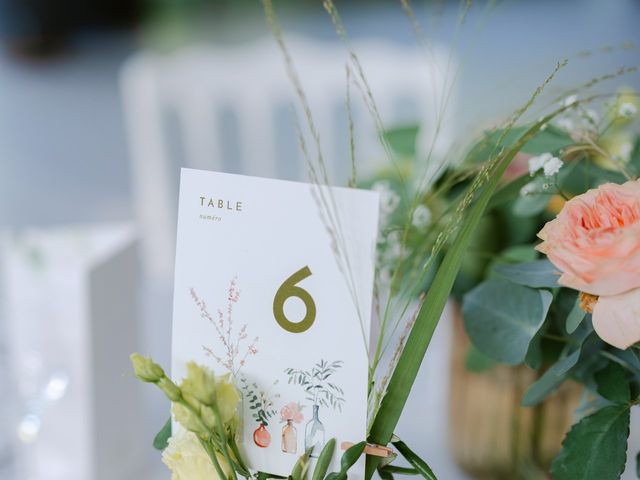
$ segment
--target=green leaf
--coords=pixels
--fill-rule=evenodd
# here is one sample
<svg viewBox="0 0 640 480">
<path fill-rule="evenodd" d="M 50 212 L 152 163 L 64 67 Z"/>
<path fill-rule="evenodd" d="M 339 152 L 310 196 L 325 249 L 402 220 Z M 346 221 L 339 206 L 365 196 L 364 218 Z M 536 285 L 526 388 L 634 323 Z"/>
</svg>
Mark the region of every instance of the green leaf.
<svg viewBox="0 0 640 480">
<path fill-rule="evenodd" d="M 620 404 L 628 404 L 631 399 L 630 387 L 623 367 L 616 363 L 610 362 L 602 369 L 595 373 L 595 379 L 598 393 L 606 399 L 612 402 Z"/>
<path fill-rule="evenodd" d="M 640 480 L 640 453 L 639 451 L 636 455 L 636 475 Z"/>
<path fill-rule="evenodd" d="M 312 480 L 323 480 L 327 472 L 329 467 L 335 450 L 336 442 L 335 438 L 332 438 L 325 444 L 319 456 L 312 476 Z"/>
<path fill-rule="evenodd" d="M 309 459 L 313 448 L 309 448 L 311 449 L 306 450 L 304 454 L 299 457 L 294 466 L 291 475 L 292 480 L 302 480 L 305 478 L 307 470 L 309 466 Z"/>
<path fill-rule="evenodd" d="M 552 464 L 551 471 L 554 480 L 618 480 L 625 468 L 627 441 L 629 433 L 630 411 L 629 406 L 614 405 L 602 408 L 593 414 L 586 417 L 572 427 L 565 439 L 561 451 Z"/>
<path fill-rule="evenodd" d="M 429 465 L 410 449 L 405 443 L 400 440 L 398 440 L 391 443 L 397 448 L 399 453 L 417 470 L 419 475 L 428 480 L 437 480 L 437 478 Z"/>
<path fill-rule="evenodd" d="M 472 344 L 468 347 L 465 364 L 467 370 L 471 372 L 477 373 L 481 373 L 490 370 L 498 363 L 492 359 L 485 355 Z"/>
<path fill-rule="evenodd" d="M 550 199 L 549 195 L 537 193 L 532 193 L 528 195 L 520 195 L 515 201 L 512 208 L 513 214 L 519 217 L 530 217 L 538 215 L 544 211 L 549 203 Z"/>
<path fill-rule="evenodd" d="M 391 465 L 386 465 L 386 466 L 379 468 L 378 471 L 380 473 L 384 471 L 392 474 L 407 475 L 418 475 L 420 474 L 417 469 L 397 466 Z"/>
<path fill-rule="evenodd" d="M 352 446 L 346 450 L 341 459 L 341 472 L 346 474 L 349 469 L 354 465 L 363 454 L 367 443 L 363 441 Z"/>
<path fill-rule="evenodd" d="M 504 277 L 517 284 L 535 288 L 555 288 L 559 287 L 557 281 L 560 276 L 556 267 L 546 259 L 542 259 L 529 262 L 513 264 L 501 264 L 494 267 L 495 272 Z"/>
<path fill-rule="evenodd" d="M 385 445 L 390 441 L 405 405 L 438 322 L 441 316 L 468 247 L 491 199 L 506 169 L 522 146 L 532 139 L 542 126 L 549 122 L 556 115 L 565 110 L 559 109 L 545 117 L 528 130 L 509 151 L 499 157 L 495 168 L 490 170 L 488 178 L 476 200 L 472 205 L 436 272 L 425 301 L 420 309 L 389 382 L 379 409 L 373 421 L 370 433 L 371 443 Z M 367 460 L 365 478 L 370 480 L 382 459 L 369 456 Z"/>
<path fill-rule="evenodd" d="M 419 126 L 415 125 L 408 125 L 386 130 L 383 134 L 383 138 L 387 141 L 392 150 L 398 154 L 409 157 L 414 157 L 416 152 L 416 146 L 419 130 Z"/>
<path fill-rule="evenodd" d="M 575 366 L 579 359 L 581 350 L 579 349 L 568 355 L 557 362 L 544 373 L 539 379 L 529 386 L 525 393 L 522 403 L 523 406 L 532 406 L 539 403 L 565 380 L 570 370 Z"/>
<path fill-rule="evenodd" d="M 172 421 L 170 417 L 155 437 L 153 441 L 153 447 L 158 450 L 162 451 L 166 449 L 169 440 L 172 434 Z"/>
<path fill-rule="evenodd" d="M 580 304 L 580 300 L 579 295 L 576 299 L 575 303 L 568 315 L 566 319 L 566 330 L 568 334 L 573 334 L 580 325 L 586 316 L 586 312 L 581 308 Z"/>
<path fill-rule="evenodd" d="M 489 279 L 479 285 L 464 297 L 463 306 L 463 315 L 466 330 L 473 343 L 481 352 L 497 361 L 514 365 L 522 363 L 526 356 L 530 343 L 544 322 L 552 300 L 551 293 L 543 290 L 539 291 L 501 279 Z"/>
</svg>

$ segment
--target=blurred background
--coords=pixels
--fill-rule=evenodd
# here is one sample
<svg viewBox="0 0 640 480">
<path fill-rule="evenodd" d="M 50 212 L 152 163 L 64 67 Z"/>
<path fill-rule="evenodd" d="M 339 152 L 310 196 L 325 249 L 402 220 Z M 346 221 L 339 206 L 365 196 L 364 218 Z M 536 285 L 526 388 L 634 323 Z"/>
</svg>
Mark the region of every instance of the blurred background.
<svg viewBox="0 0 640 480">
<path fill-rule="evenodd" d="M 139 387 L 130 374 L 127 355 L 136 350 L 152 356 L 166 366 L 170 360 L 173 245 L 179 167 L 186 166 L 304 181 L 305 171 L 292 114 L 293 91 L 257 0 L 57 0 L 0 0 L 0 240 L 2 247 L 0 299 L 0 480 L 169 479 L 149 441 L 166 419 L 168 406 L 154 390 Z M 638 64 L 640 4 L 637 0 L 494 1 L 474 3 L 462 19 L 459 1 L 413 2 L 428 45 L 418 43 L 399 2 L 364 0 L 335 1 L 378 101 L 385 126 L 421 125 L 418 142 L 425 149 L 441 122 L 434 163 L 463 148 L 469 140 L 519 107 L 562 58 L 571 62 L 549 89 L 550 98 L 598 76 Z M 347 53 L 319 0 L 274 1 L 318 125 L 335 184 L 346 184 L 350 170 L 345 98 Z M 452 325 L 442 322 L 427 356 L 399 431 L 445 480 L 470 479 L 454 455 L 456 441 L 447 421 Z M 385 160 L 356 85 L 352 88 L 358 159 L 362 172 L 372 171 Z M 640 87 L 637 74 L 601 88 Z"/>
</svg>

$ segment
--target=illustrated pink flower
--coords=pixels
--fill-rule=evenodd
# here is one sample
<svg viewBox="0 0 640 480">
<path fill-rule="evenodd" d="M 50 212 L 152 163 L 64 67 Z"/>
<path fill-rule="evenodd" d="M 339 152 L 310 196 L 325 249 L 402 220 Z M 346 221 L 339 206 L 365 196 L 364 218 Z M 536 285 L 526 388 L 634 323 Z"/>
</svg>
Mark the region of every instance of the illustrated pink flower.
<svg viewBox="0 0 640 480">
<path fill-rule="evenodd" d="M 555 219 L 547 223 L 538 235 L 544 241 L 536 248 L 547 255 L 549 259 L 562 273 L 558 281 L 561 285 L 600 297 L 593 309 L 593 325 L 598 335 L 609 344 L 623 349 L 640 340 L 640 287 L 640 181 L 630 181 L 621 185 L 608 183 L 569 200 Z"/>
<path fill-rule="evenodd" d="M 289 420 L 293 421 L 295 423 L 300 423 L 304 420 L 304 416 L 301 410 L 303 407 L 299 403 L 295 402 L 291 402 L 281 408 L 281 419 L 284 423 Z"/>
</svg>

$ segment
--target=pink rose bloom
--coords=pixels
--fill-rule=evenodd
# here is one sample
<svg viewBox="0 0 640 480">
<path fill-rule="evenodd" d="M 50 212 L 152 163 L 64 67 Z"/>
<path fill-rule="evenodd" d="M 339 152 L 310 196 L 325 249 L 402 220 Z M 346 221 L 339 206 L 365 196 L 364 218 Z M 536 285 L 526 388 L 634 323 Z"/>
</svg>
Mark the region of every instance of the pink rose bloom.
<svg viewBox="0 0 640 480">
<path fill-rule="evenodd" d="M 304 416 L 301 411 L 302 407 L 299 403 L 295 402 L 291 402 L 281 408 L 281 420 L 284 422 L 291 420 L 295 423 L 300 423 L 304 420 Z"/>
<path fill-rule="evenodd" d="M 561 285 L 600 297 L 593 311 L 593 322 L 595 330 L 603 340 L 619 348 L 626 348 L 640 339 L 640 293 L 635 291 L 640 288 L 640 181 L 630 181 L 622 185 L 608 183 L 569 200 L 557 217 L 545 225 L 538 235 L 544 241 L 536 248 L 547 255 L 549 259 L 562 273 L 558 281 Z"/>
</svg>

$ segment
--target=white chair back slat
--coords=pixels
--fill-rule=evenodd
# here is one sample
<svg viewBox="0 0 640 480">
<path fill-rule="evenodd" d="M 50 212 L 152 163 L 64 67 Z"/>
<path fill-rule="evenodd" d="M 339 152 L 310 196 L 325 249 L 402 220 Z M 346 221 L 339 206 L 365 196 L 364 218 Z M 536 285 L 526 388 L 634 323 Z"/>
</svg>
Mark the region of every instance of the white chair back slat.
<svg viewBox="0 0 640 480">
<path fill-rule="evenodd" d="M 141 232 L 143 260 L 147 274 L 160 278 L 170 278 L 174 259 L 176 198 L 179 166 L 225 171 L 268 177 L 306 180 L 306 170 L 298 145 L 298 134 L 290 119 L 289 108 L 294 107 L 310 154 L 315 159 L 316 150 L 295 92 L 288 78 L 281 54 L 271 39 L 244 46 L 191 48 L 164 56 L 144 52 L 137 54 L 126 63 L 121 76 L 122 90 L 132 165 L 132 189 Z M 354 44 L 385 126 L 416 121 L 424 126 L 419 146 L 427 150 L 443 85 L 444 56 L 427 57 L 421 49 L 372 41 Z M 351 170 L 345 101 L 347 52 L 341 42 L 325 43 L 294 37 L 286 39 L 321 138 L 323 152 L 333 181 L 338 184 L 346 183 Z M 363 102 L 361 88 L 352 84 L 351 91 L 359 171 L 369 171 L 386 158 L 377 138 L 376 125 Z M 177 133 L 179 137 L 181 159 L 176 161 L 170 140 Z M 172 112 L 179 127 L 167 133 L 166 116 Z M 435 151 L 440 154 L 447 145 L 443 140 Z M 434 66 L 431 57 L 443 63 Z M 446 139 L 447 133 L 442 131 L 439 138 Z"/>
</svg>

